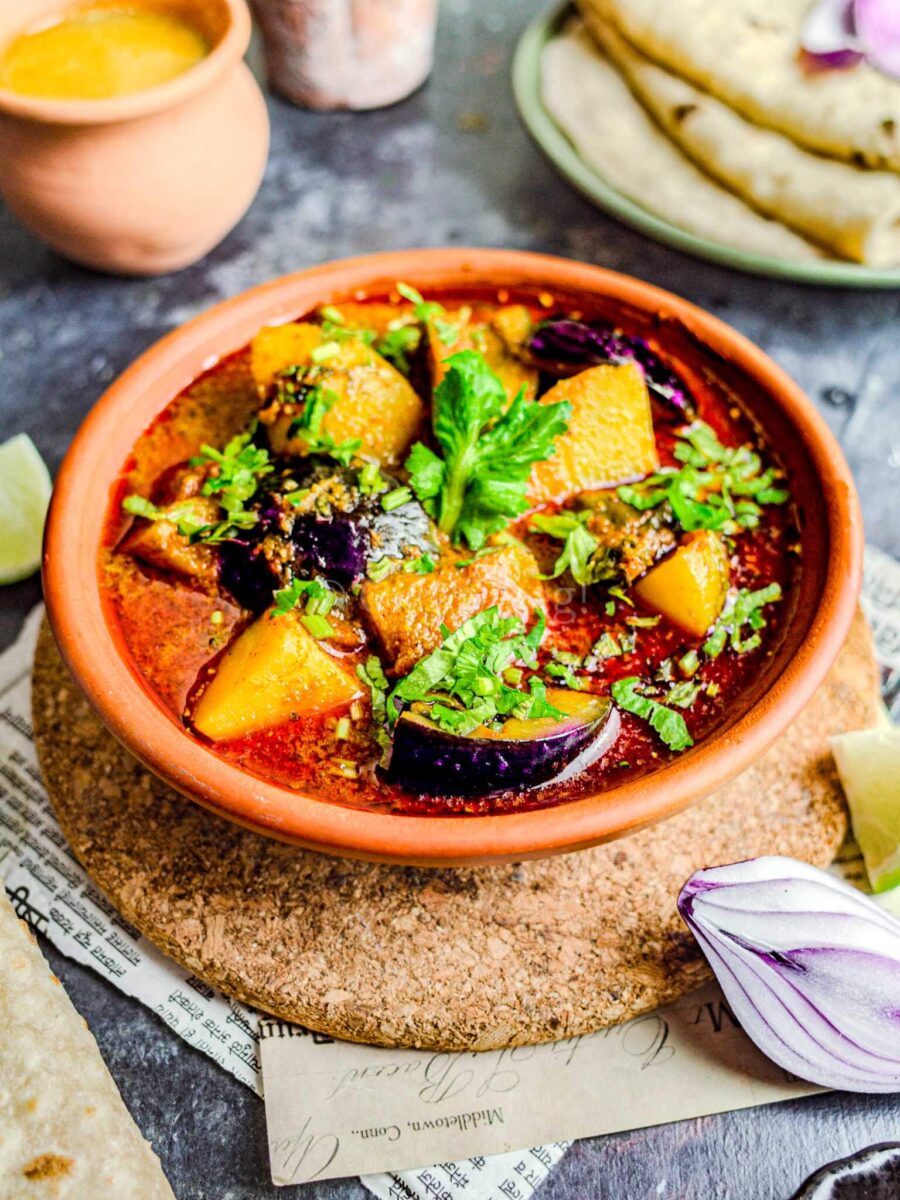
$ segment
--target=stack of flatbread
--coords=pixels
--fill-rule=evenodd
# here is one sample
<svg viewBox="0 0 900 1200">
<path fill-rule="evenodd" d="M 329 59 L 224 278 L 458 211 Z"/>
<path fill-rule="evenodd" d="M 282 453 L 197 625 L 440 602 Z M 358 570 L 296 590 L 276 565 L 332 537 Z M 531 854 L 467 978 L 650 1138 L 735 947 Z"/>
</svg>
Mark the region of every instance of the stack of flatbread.
<svg viewBox="0 0 900 1200">
<path fill-rule="evenodd" d="M 10 1200 L 175 1200 L 158 1162 L 130 1116 L 88 1030 L 50 970 L 33 940 L 16 918 L 0 883 L 0 1152 L 0 1198 Z"/>
<path fill-rule="evenodd" d="M 900 83 L 864 62 L 850 69 L 811 69 L 800 58 L 802 31 L 812 0 L 577 0 L 581 14 L 545 47 L 542 65 L 543 101 L 584 161 L 616 189 L 672 224 L 721 244 L 784 259 L 840 258 L 882 269 L 900 264 Z"/>
</svg>

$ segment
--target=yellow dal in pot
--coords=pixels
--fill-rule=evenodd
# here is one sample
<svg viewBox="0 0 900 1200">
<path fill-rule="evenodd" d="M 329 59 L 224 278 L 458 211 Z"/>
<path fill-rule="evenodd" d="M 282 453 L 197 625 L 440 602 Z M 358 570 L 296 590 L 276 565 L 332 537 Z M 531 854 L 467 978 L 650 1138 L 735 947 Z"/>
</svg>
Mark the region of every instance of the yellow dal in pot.
<svg viewBox="0 0 900 1200">
<path fill-rule="evenodd" d="M 0 55 L 0 88 L 37 98 L 80 100 L 116 97 L 155 87 L 185 72 L 209 54 L 210 47 L 202 34 L 180 16 L 138 7 L 85 9 L 60 16 L 53 22 L 17 35 Z"/>
</svg>

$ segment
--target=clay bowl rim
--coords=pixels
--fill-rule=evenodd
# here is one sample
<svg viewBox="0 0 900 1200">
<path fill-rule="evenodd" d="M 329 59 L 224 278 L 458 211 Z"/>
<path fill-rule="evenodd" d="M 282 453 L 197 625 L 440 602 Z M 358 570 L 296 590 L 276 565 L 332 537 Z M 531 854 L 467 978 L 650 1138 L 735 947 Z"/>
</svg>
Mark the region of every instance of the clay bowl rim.
<svg viewBox="0 0 900 1200">
<path fill-rule="evenodd" d="M 720 787 L 757 759 L 814 695 L 845 641 L 857 604 L 862 568 L 862 522 L 852 476 L 835 438 L 800 388 L 761 350 L 717 318 L 664 290 L 606 269 L 534 253 L 479 248 L 392 252 L 320 265 L 255 288 L 212 308 L 151 346 L 100 398 L 79 429 L 59 472 L 47 522 L 43 567 L 48 616 L 66 663 L 106 726 L 133 754 L 173 787 L 216 813 L 265 835 L 333 855 L 420 865 L 474 865 L 546 856 L 583 848 L 618 837 L 665 818 Z M 485 816 L 406 816 L 342 807 L 256 778 L 222 759 L 179 727 L 124 660 L 107 621 L 96 563 L 110 492 L 139 435 L 180 391 L 218 359 L 243 347 L 263 324 L 289 320 L 315 307 L 360 293 L 383 294 L 399 278 L 425 291 L 479 286 L 542 289 L 601 296 L 672 319 L 751 377 L 791 424 L 821 484 L 825 527 L 830 547 L 821 593 L 807 636 L 760 700 L 732 725 L 716 731 L 686 755 L 654 773 L 581 800 L 533 811 Z"/>
<path fill-rule="evenodd" d="M 0 87 L 0 114 L 49 125 L 91 126 L 118 123 L 154 115 L 186 101 L 206 89 L 227 69 L 241 60 L 249 47 L 252 30 L 252 20 L 245 0 L 214 0 L 228 20 L 225 29 L 206 56 L 187 70 L 162 84 L 123 96 L 83 100 L 70 100 L 25 96 Z M 20 31 L 26 30 L 29 26 L 27 19 L 20 27 Z M 60 12 L 67 11 L 66 6 L 61 3 Z"/>
</svg>

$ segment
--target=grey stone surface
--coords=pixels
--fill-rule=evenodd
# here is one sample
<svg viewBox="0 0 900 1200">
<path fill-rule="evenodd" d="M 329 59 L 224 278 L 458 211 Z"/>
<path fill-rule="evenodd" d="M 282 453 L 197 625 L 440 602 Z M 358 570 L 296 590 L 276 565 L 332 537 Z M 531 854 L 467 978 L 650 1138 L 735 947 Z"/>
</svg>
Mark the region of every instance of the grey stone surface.
<svg viewBox="0 0 900 1200">
<path fill-rule="evenodd" d="M 809 392 L 843 442 L 860 486 L 869 540 L 900 556 L 900 529 L 894 492 L 900 468 L 900 293 L 820 290 L 737 275 L 657 246 L 597 213 L 555 176 L 519 126 L 510 94 L 509 68 L 516 37 L 538 7 L 530 0 L 444 0 L 435 73 L 428 87 L 394 109 L 369 114 L 312 115 L 272 100 L 273 149 L 263 189 L 245 221 L 206 261 L 183 273 L 152 281 L 109 279 L 67 264 L 45 249 L 0 208 L 0 439 L 26 429 L 55 469 L 79 421 L 109 381 L 156 338 L 203 308 L 269 277 L 338 256 L 418 245 L 492 245 L 543 250 L 610 266 L 652 281 L 704 305 L 763 345 Z M 580 1143 L 572 1150 L 541 1191 L 541 1200 L 674 1200 L 784 1200 L 814 1167 L 869 1143 L 900 1136 L 900 1098 L 825 1097 Z M 350 1200 L 367 1195 L 356 1181 L 277 1191 L 268 1183 L 263 1106 L 245 1088 L 179 1040 L 145 1010 L 51 950 L 51 962 L 91 1027 L 141 1129 L 156 1145 L 179 1200 L 260 1200 L 278 1195 Z M 33 580 L 0 595 L 0 647 L 10 639 L 40 590 Z"/>
</svg>

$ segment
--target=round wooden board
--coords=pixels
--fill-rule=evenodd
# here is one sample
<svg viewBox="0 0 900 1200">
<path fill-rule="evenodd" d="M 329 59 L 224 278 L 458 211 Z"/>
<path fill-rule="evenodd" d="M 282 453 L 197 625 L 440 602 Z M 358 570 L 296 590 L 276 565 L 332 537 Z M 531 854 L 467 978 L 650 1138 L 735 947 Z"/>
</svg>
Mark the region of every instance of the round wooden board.
<svg viewBox="0 0 900 1200">
<path fill-rule="evenodd" d="M 44 776 L 60 822 L 80 862 L 125 917 L 174 959 L 214 986 L 264 1010 L 341 1039 L 436 1050 L 482 1049 L 532 1043 L 585 1033 L 654 1008 L 701 984 L 709 972 L 675 910 L 677 890 L 693 869 L 764 854 L 786 854 L 824 865 L 831 861 L 847 831 L 845 809 L 828 747 L 829 734 L 874 724 L 878 707 L 877 673 L 869 631 L 861 615 L 830 677 L 803 714 L 754 768 L 705 801 L 660 825 L 598 848 L 551 859 L 477 869 L 404 868 L 323 857 L 268 840 L 215 817 L 170 789 L 135 761 L 100 724 L 64 667 L 46 625 L 36 650 L 33 702 L 35 732 Z"/>
</svg>

